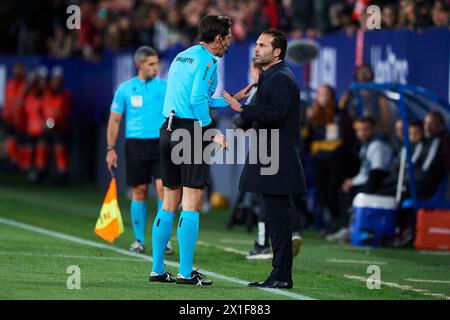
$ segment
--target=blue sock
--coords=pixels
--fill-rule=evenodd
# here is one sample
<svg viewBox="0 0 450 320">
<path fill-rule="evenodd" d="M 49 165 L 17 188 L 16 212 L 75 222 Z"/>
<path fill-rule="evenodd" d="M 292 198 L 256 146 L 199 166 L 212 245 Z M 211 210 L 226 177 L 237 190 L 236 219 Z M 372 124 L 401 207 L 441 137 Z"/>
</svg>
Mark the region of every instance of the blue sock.
<svg viewBox="0 0 450 320">
<path fill-rule="evenodd" d="M 193 262 L 194 252 L 195 247 L 199 228 L 199 212 L 193 211 L 182 211 L 181 213 L 177 231 L 177 236 L 179 245 L 180 261 L 180 268 L 179 272 L 183 277 L 188 278 L 192 277 Z"/>
<path fill-rule="evenodd" d="M 131 215 L 131 220 L 135 237 L 136 240 L 143 244 L 145 239 L 145 231 L 146 221 L 147 217 L 146 202 L 140 202 L 133 200 L 131 202 L 131 207 L 130 211 Z"/>
<path fill-rule="evenodd" d="M 170 212 L 160 209 L 157 215 L 153 224 L 152 233 L 152 252 L 153 258 L 152 271 L 158 274 L 163 274 L 165 270 L 164 265 L 164 257 L 165 249 L 170 238 L 171 234 L 173 221 L 174 219 L 175 213 Z"/>
<path fill-rule="evenodd" d="M 161 208 L 162 208 L 163 202 L 161 199 L 158 199 L 157 204 L 157 211 L 158 213 Z"/>
</svg>

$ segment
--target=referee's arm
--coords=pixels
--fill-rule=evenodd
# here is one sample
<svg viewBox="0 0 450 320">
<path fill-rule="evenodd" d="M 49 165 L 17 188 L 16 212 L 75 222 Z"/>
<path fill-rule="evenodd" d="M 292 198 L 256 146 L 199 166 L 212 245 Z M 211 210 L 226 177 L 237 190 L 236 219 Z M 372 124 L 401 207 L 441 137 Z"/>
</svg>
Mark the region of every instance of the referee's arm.
<svg viewBox="0 0 450 320">
<path fill-rule="evenodd" d="M 111 106 L 111 110 L 108 122 L 107 131 L 107 140 L 106 161 L 108 170 L 111 170 L 113 166 L 117 168 L 117 154 L 115 148 L 120 125 L 122 117 L 125 107 L 125 98 L 120 86 L 116 92 Z"/>
<path fill-rule="evenodd" d="M 117 168 L 117 155 L 115 150 L 115 146 L 119 130 L 122 115 L 118 113 L 114 112 L 110 112 L 110 114 L 107 129 L 107 151 L 106 159 L 107 165 L 109 170 L 111 170 L 113 166 Z"/>
</svg>

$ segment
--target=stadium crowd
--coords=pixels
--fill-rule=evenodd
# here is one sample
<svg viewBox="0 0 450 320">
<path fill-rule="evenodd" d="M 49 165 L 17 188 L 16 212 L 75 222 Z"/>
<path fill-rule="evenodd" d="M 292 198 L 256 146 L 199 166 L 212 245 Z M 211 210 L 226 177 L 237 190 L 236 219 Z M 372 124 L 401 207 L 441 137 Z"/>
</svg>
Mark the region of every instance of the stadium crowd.
<svg viewBox="0 0 450 320">
<path fill-rule="evenodd" d="M 31 2 L 24 7 L 20 2 L 5 2 L 0 7 L 0 12 L 5 28 L 1 28 L 6 44 L 14 43 L 3 48 L 13 53 L 34 54 L 47 54 L 53 57 L 81 56 L 93 60 L 100 59 L 104 50 L 117 50 L 133 48 L 143 45 L 150 45 L 162 54 L 167 48 L 179 44 L 187 46 L 195 40 L 197 24 L 202 16 L 213 13 L 225 14 L 233 19 L 232 35 L 235 42 L 258 36 L 264 29 L 269 27 L 282 29 L 292 38 L 308 37 L 312 38 L 332 32 L 341 31 L 351 34 L 358 30 L 367 28 L 366 20 L 368 16 L 365 9 L 372 4 L 379 5 L 383 29 L 421 29 L 429 27 L 449 27 L 450 19 L 450 8 L 448 0 L 305 0 L 298 1 L 290 0 L 81 0 L 77 1 L 59 0 Z M 81 9 L 81 28 L 77 30 L 68 30 L 66 26 L 67 15 L 66 10 L 70 4 L 77 4 Z M 38 9 L 40 14 L 35 16 Z"/>
</svg>

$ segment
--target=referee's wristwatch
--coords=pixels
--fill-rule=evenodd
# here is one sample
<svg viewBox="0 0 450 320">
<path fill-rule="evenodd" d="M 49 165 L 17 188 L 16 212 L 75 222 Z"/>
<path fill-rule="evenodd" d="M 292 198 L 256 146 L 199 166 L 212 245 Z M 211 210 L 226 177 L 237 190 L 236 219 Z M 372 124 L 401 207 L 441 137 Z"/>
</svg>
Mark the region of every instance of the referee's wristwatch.
<svg viewBox="0 0 450 320">
<path fill-rule="evenodd" d="M 115 150 L 115 145 L 107 145 L 107 150 L 108 152 L 112 150 Z"/>
</svg>

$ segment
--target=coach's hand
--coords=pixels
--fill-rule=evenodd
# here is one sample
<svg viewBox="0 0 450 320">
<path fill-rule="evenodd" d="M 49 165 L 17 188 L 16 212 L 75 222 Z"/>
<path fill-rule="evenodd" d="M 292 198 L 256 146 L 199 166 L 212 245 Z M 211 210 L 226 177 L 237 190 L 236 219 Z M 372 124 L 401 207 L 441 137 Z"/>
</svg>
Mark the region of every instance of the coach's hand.
<svg viewBox="0 0 450 320">
<path fill-rule="evenodd" d="M 251 83 L 234 95 L 233 98 L 234 98 L 239 101 L 240 100 L 246 98 L 248 98 L 250 95 L 250 91 L 253 87 L 257 85 L 257 83 Z"/>
<path fill-rule="evenodd" d="M 226 151 L 228 148 L 228 144 L 224 135 L 220 133 L 213 137 L 212 141 L 218 144 L 221 149 L 225 149 Z"/>
<path fill-rule="evenodd" d="M 235 98 L 230 95 L 227 91 L 223 90 L 222 93 L 222 95 L 226 101 L 234 111 L 238 112 L 242 112 L 242 106 Z"/>
<path fill-rule="evenodd" d="M 113 165 L 116 169 L 117 165 L 117 155 L 115 149 L 111 149 L 107 151 L 106 160 L 107 166 L 109 171 L 110 170 L 111 172 Z"/>
<path fill-rule="evenodd" d="M 349 192 L 349 191 L 352 187 L 353 186 L 352 181 L 351 179 L 345 179 L 345 180 L 342 185 L 342 191 L 347 192 L 345 193 Z"/>
</svg>

